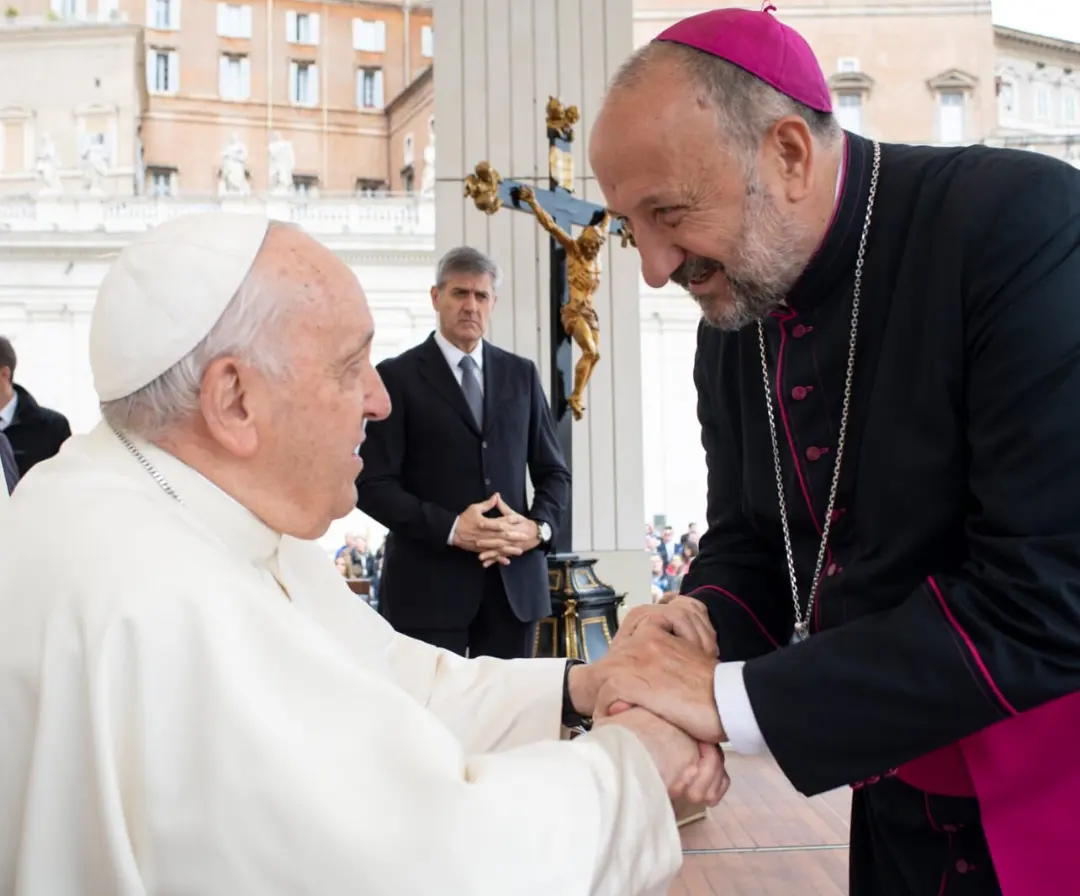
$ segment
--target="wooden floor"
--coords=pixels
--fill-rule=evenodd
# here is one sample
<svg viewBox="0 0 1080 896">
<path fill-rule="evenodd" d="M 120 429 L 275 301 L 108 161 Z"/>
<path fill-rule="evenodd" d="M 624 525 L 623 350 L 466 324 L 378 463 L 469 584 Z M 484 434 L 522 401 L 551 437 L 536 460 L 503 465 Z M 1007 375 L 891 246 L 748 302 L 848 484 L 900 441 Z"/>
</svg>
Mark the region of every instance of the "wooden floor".
<svg viewBox="0 0 1080 896">
<path fill-rule="evenodd" d="M 726 758 L 732 785 L 722 804 L 709 812 L 709 818 L 683 827 L 684 867 L 668 896 L 843 896 L 847 893 L 848 825 L 850 791 L 846 789 L 807 799 L 796 792 L 771 761 L 727 753 Z"/>
</svg>

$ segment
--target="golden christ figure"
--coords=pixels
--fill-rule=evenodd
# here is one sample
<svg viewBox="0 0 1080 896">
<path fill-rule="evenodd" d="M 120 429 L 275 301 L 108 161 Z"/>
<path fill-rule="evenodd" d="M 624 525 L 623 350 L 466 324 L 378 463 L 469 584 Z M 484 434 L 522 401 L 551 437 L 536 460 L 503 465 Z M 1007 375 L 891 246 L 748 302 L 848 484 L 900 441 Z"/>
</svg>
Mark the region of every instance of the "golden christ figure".
<svg viewBox="0 0 1080 896">
<path fill-rule="evenodd" d="M 520 186 L 517 191 L 519 200 L 528 205 L 541 225 L 566 250 L 569 299 L 560 312 L 560 319 L 565 332 L 581 350 L 581 356 L 575 367 L 573 390 L 567 401 L 576 421 L 582 419 L 584 408 L 582 401 L 583 394 L 596 364 L 599 360 L 599 323 L 594 304 L 594 295 L 600 283 L 600 251 L 605 242 L 611 216 L 605 211 L 600 224 L 585 226 L 576 240 L 566 233 L 538 203 L 530 186 Z"/>
</svg>

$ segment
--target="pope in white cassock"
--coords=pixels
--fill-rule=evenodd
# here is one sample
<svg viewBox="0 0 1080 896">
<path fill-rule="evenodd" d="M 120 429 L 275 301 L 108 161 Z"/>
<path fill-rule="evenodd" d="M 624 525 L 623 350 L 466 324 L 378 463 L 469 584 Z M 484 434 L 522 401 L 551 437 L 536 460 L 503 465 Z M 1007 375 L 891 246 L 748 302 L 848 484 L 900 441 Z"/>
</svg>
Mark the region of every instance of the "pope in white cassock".
<svg viewBox="0 0 1080 896">
<path fill-rule="evenodd" d="M 47 896 L 363 894 L 367 896 L 542 896 L 662 894 L 681 864 L 680 844 L 669 798 L 680 794 L 715 805 L 728 785 L 720 754 L 638 707 L 597 720 L 591 732 L 572 741 L 562 737 L 565 713 L 591 715 L 607 662 L 571 668 L 563 660 L 468 660 L 399 636 L 348 589 L 315 539 L 353 507 L 364 421 L 390 414 L 389 400 L 369 357 L 374 325 L 362 289 L 346 266 L 301 231 L 251 216 L 218 214 L 184 217 L 157 228 L 124 251 L 103 280 L 91 322 L 91 363 L 104 421 L 31 472 L 0 506 L 0 894 Z M 512 519 L 491 520 L 492 538 L 509 537 Z M 56 537 L 74 532 L 57 564 Z"/>
</svg>

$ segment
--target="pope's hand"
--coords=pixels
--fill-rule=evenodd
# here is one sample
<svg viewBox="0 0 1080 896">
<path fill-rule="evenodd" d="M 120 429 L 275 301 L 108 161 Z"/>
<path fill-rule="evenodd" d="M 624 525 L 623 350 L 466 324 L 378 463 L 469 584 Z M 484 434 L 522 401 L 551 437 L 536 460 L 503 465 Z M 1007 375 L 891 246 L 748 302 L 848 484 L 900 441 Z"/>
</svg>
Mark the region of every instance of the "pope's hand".
<svg viewBox="0 0 1080 896">
<path fill-rule="evenodd" d="M 612 642 L 613 647 L 619 646 L 633 637 L 642 629 L 654 628 L 668 632 L 689 641 L 702 651 L 714 658 L 718 656 L 717 639 L 705 605 L 693 597 L 676 596 L 671 598 L 666 598 L 660 603 L 634 607 L 627 614 Z"/>
<path fill-rule="evenodd" d="M 652 757 L 671 798 L 684 797 L 695 803 L 714 806 L 720 802 L 730 783 L 725 770 L 722 753 L 717 746 L 699 744 L 685 733 L 652 713 L 634 706 L 612 715 L 602 715 L 594 721 L 594 726 L 618 725 L 634 733 Z"/>
<path fill-rule="evenodd" d="M 641 626 L 632 637 L 625 638 L 597 663 L 591 665 L 586 680 L 589 686 L 584 692 L 590 695 L 595 691 L 594 716 L 602 716 L 610 712 L 612 707 L 622 703 L 645 708 L 680 728 L 699 741 L 716 745 L 726 740 L 714 697 L 715 654 L 703 651 L 689 640 L 678 636 L 660 626 Z"/>
</svg>

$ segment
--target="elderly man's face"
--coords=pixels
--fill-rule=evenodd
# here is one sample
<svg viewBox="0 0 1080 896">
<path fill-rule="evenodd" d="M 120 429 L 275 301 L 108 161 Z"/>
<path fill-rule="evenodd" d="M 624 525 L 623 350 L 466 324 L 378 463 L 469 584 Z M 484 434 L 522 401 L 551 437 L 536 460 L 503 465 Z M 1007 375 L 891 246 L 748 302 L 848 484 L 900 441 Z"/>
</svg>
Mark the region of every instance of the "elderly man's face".
<svg viewBox="0 0 1080 896">
<path fill-rule="evenodd" d="M 612 213 L 626 216 L 633 230 L 647 284 L 657 289 L 672 279 L 691 293 L 709 324 L 734 330 L 762 317 L 778 305 L 809 261 L 808 233 L 793 209 L 782 147 L 768 142 L 748 174 L 745 163 L 726 150 L 714 110 L 673 63 L 655 62 L 652 76 L 637 86 L 612 92 L 592 132 L 589 153 L 594 172 Z"/>
<path fill-rule="evenodd" d="M 248 462 L 265 482 L 266 504 L 261 510 L 266 522 L 281 532 L 307 538 L 322 536 L 332 521 L 348 514 L 356 503 L 355 481 L 363 466 L 357 452 L 368 420 L 382 420 L 390 413 L 390 400 L 370 357 L 374 323 L 363 292 L 352 271 L 324 247 L 296 230 L 272 232 L 256 264 L 266 264 L 269 288 L 280 289 L 287 306 L 281 330 L 289 363 L 285 379 L 252 376 L 248 400 L 256 421 L 255 445 Z"/>
</svg>

